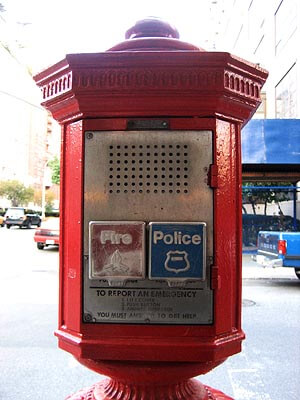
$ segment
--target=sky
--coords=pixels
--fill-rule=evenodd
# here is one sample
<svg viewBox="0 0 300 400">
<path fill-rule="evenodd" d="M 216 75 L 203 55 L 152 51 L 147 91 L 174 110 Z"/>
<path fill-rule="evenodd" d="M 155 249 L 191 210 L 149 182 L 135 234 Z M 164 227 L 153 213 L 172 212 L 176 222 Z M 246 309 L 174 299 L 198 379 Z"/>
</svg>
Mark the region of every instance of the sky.
<svg viewBox="0 0 300 400">
<path fill-rule="evenodd" d="M 148 16 L 160 17 L 175 26 L 179 30 L 181 40 L 189 42 L 205 49 L 211 50 L 215 28 L 211 11 L 216 7 L 213 0 L 153 0 L 149 1 L 137 0 L 86 0 L 82 1 L 72 0 L 0 0 L 6 9 L 2 15 L 6 23 L 10 28 L 10 35 L 25 47 L 20 52 L 25 61 L 31 65 L 33 72 L 38 72 L 59 61 L 64 58 L 65 54 L 75 53 L 102 52 L 124 40 L 124 34 L 135 22 Z"/>
</svg>

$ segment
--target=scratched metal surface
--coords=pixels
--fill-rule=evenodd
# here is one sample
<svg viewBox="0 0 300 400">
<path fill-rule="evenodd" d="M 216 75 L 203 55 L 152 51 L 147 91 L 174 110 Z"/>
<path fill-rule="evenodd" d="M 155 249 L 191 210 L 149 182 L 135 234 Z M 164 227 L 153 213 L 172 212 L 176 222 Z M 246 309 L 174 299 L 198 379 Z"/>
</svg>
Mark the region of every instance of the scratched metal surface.
<svg viewBox="0 0 300 400">
<path fill-rule="evenodd" d="M 213 298 L 211 289 L 209 267 L 204 280 L 181 283 L 179 287 L 170 287 L 167 282 L 156 280 L 149 281 L 146 270 L 146 279 L 114 281 L 90 279 L 88 268 L 89 260 L 89 222 L 94 221 L 141 221 L 148 223 L 152 221 L 185 222 L 200 221 L 206 223 L 207 235 L 206 263 L 211 265 L 213 253 L 213 192 L 207 183 L 208 168 L 213 162 L 212 131 L 139 131 L 121 132 L 97 131 L 85 133 L 84 221 L 84 322 L 97 323 L 192 324 L 211 324 L 213 320 Z"/>
<path fill-rule="evenodd" d="M 207 254 L 212 257 L 213 213 L 213 192 L 207 183 L 207 177 L 209 166 L 212 162 L 212 131 L 160 131 L 86 132 L 85 139 L 84 215 L 84 254 L 88 256 L 88 225 L 90 221 L 142 221 L 146 222 L 155 221 L 179 221 L 186 222 L 201 221 L 207 223 Z"/>
</svg>

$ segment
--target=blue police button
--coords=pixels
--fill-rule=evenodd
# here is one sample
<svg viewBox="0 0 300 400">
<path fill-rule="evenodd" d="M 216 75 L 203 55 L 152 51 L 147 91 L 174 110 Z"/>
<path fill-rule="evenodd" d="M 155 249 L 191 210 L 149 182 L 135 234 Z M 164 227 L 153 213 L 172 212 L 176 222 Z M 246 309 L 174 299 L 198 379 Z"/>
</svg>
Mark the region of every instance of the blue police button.
<svg viewBox="0 0 300 400">
<path fill-rule="evenodd" d="M 149 224 L 150 228 L 149 279 L 163 279 L 173 281 L 181 281 L 190 279 L 195 280 L 203 280 L 205 272 L 206 227 L 206 223 L 198 222 L 184 223 L 178 222 L 174 223 L 162 222 L 152 222 Z"/>
</svg>

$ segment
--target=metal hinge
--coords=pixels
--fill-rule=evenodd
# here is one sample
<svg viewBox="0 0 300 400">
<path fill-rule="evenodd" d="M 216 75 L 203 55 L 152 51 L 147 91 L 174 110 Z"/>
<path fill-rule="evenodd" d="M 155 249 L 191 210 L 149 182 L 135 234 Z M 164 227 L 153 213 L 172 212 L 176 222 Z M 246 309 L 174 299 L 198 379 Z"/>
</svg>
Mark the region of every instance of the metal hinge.
<svg viewBox="0 0 300 400">
<path fill-rule="evenodd" d="M 211 289 L 213 290 L 220 289 L 221 285 L 221 281 L 219 273 L 219 269 L 218 266 L 212 266 L 211 269 Z"/>
<path fill-rule="evenodd" d="M 215 164 L 211 164 L 209 169 L 208 178 L 209 186 L 213 188 L 217 188 L 218 186 L 218 166 Z"/>
</svg>

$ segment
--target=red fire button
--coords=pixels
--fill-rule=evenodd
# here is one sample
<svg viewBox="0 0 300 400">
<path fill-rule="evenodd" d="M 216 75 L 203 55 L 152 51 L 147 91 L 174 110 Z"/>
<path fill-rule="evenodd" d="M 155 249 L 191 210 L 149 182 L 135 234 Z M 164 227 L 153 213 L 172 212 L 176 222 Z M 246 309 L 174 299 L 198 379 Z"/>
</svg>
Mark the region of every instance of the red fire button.
<svg viewBox="0 0 300 400">
<path fill-rule="evenodd" d="M 89 225 L 89 275 L 90 279 L 107 279 L 109 282 L 114 281 L 124 281 L 130 279 L 145 279 L 145 222 L 119 221 L 91 221 Z"/>
</svg>

